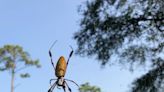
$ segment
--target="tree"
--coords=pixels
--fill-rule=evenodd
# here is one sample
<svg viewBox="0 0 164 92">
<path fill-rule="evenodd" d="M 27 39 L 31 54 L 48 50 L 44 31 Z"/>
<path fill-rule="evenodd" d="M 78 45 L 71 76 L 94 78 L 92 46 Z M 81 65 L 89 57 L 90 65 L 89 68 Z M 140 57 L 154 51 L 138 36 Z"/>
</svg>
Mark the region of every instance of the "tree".
<svg viewBox="0 0 164 92">
<path fill-rule="evenodd" d="M 30 77 L 29 73 L 20 73 L 21 70 L 22 72 L 22 70 L 31 66 L 36 66 L 38 68 L 40 67 L 39 60 L 33 60 L 31 59 L 29 54 L 23 50 L 23 48 L 17 45 L 5 45 L 1 48 L 0 49 L 0 71 L 7 71 L 5 70 L 9 71 L 9 72 L 11 75 L 11 92 L 14 92 L 14 80 L 16 76 L 14 75 L 19 73 L 21 78 L 25 78 Z"/>
<path fill-rule="evenodd" d="M 81 91 L 79 92 L 101 92 L 101 89 L 100 88 L 96 86 L 92 86 L 88 83 L 83 84 L 81 85 L 79 90 Z"/>
<path fill-rule="evenodd" d="M 82 16 L 80 23 L 80 30 L 74 34 L 74 38 L 77 42 L 78 48 L 76 53 L 82 56 L 95 56 L 100 61 L 102 66 L 104 66 L 108 63 L 114 63 L 125 64 L 130 65 L 130 69 L 133 70 L 136 65 L 142 66 L 146 66 L 150 63 L 150 70 L 144 75 L 133 82 L 132 92 L 162 92 L 164 89 L 164 57 L 163 59 L 164 43 L 164 1 L 162 0 L 92 0 L 87 2 L 83 5 L 82 5 L 79 11 Z"/>
</svg>

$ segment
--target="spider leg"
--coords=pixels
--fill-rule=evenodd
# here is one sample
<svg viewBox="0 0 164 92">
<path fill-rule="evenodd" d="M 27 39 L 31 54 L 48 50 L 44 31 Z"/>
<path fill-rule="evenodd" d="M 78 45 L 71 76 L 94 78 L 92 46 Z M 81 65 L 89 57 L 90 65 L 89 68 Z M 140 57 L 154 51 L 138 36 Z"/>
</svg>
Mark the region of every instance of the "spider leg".
<svg viewBox="0 0 164 92">
<path fill-rule="evenodd" d="M 76 82 L 72 81 L 74 80 L 64 79 L 73 83 L 79 88 L 79 86 Z"/>
<path fill-rule="evenodd" d="M 48 91 L 48 92 L 52 92 L 56 85 L 56 81 L 50 88 Z"/>
<path fill-rule="evenodd" d="M 64 92 L 66 92 L 66 85 L 64 81 L 62 88 L 63 87 Z"/>
<path fill-rule="evenodd" d="M 64 81 L 65 85 L 67 86 L 69 91 L 72 92 L 71 88 L 69 87 L 66 81 Z"/>
<path fill-rule="evenodd" d="M 58 79 L 50 79 L 50 82 L 49 82 L 52 87 L 51 82 Z"/>
<path fill-rule="evenodd" d="M 56 85 L 56 82 L 55 84 L 52 88 L 52 92 L 53 91 Z"/>
<path fill-rule="evenodd" d="M 69 62 L 69 61 L 74 51 L 73 50 L 72 46 L 69 47 L 72 49 L 72 50 L 69 55 L 69 57 L 67 61 L 67 67 Z"/>
<path fill-rule="evenodd" d="M 49 50 L 49 54 L 51 61 L 51 63 L 54 69 L 55 69 L 54 63 L 53 62 L 51 50 L 53 46 L 54 46 L 57 41 L 55 41 L 52 45 Z"/>
</svg>

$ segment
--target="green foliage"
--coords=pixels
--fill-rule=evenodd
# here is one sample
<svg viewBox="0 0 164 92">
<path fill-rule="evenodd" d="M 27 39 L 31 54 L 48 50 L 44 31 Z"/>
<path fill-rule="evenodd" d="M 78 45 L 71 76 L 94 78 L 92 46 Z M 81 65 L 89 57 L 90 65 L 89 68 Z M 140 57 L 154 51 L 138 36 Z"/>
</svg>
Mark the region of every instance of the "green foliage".
<svg viewBox="0 0 164 92">
<path fill-rule="evenodd" d="M 163 28 L 162 28 L 164 24 L 163 18 L 164 14 L 162 10 L 159 9 L 155 11 L 153 9 L 158 6 L 152 6 L 152 5 L 145 8 L 141 5 L 146 3 L 146 1 L 141 3 L 140 6 L 141 6 L 139 10 L 138 7 L 139 0 L 136 5 L 129 6 L 129 7 L 123 10 L 118 9 L 117 11 L 110 12 L 108 11 L 112 11 L 110 7 L 106 1 L 100 0 L 95 0 L 91 2 L 88 1 L 84 10 L 81 10 L 80 14 L 81 13 L 83 17 L 80 24 L 81 28 L 81 30 L 74 35 L 74 39 L 77 40 L 78 48 L 77 53 L 81 55 L 87 56 L 91 56 L 96 55 L 97 59 L 102 61 L 102 65 L 105 65 L 113 54 L 116 54 L 120 48 L 123 48 L 125 44 L 124 43 L 125 41 L 129 41 L 128 45 L 129 44 L 135 40 L 145 39 L 142 36 L 146 35 L 146 41 L 153 42 L 155 41 L 153 40 L 160 40 L 159 38 L 163 37 Z M 144 12 L 144 14 L 141 14 L 136 10 Z M 120 7 L 121 8 L 126 7 L 124 6 Z M 158 42 L 160 44 L 164 42 Z"/>
<path fill-rule="evenodd" d="M 15 71 L 16 72 L 21 70 L 22 69 L 26 68 L 28 66 L 36 66 L 38 68 L 40 67 L 39 60 L 32 60 L 27 52 L 23 51 L 22 47 L 21 47 L 17 45 L 6 45 L 1 48 L 0 49 L 0 63 L 1 61 L 0 65 L 1 63 L 0 71 L 9 70 L 10 70 L 14 69 Z M 22 65 L 20 66 L 16 65 L 19 64 L 18 63 Z"/>
<path fill-rule="evenodd" d="M 164 62 L 163 54 L 164 48 L 164 0 L 130 0 L 121 0 L 118 2 L 115 0 L 93 0 L 91 1 L 87 1 L 83 7 L 81 8 L 80 13 L 82 17 L 80 24 L 80 31 L 75 33 L 74 38 L 77 42 L 78 48 L 76 53 L 82 56 L 95 56 L 100 61 L 103 66 L 109 63 L 117 63 L 116 61 L 112 61 L 111 57 L 114 56 L 117 58 L 118 63 L 130 65 L 133 70 L 135 64 L 141 65 L 145 65 L 147 62 L 152 65 L 149 72 L 139 79 L 133 83 L 135 92 L 154 92 L 154 88 L 159 89 L 157 86 L 149 85 L 141 87 L 141 83 L 143 86 L 145 82 L 151 83 L 155 85 L 157 84 L 164 88 L 162 85 L 163 83 L 158 81 L 157 75 L 160 77 L 164 77 L 164 69 L 162 68 L 158 71 L 154 71 L 159 68 L 159 64 L 163 66 Z M 149 80 L 152 78 L 149 74 L 154 74 L 154 80 Z M 145 87 L 144 91 L 141 88 Z M 154 68 L 154 65 L 158 67 Z M 159 73 L 163 73 L 159 75 Z M 152 89 L 150 88 L 155 87 Z M 156 91 L 160 92 L 159 90 Z M 163 81 L 163 79 L 160 80 Z"/>
<path fill-rule="evenodd" d="M 164 67 L 164 63 L 159 64 L 158 66 L 154 67 L 155 68 L 151 70 L 140 78 L 136 79 L 133 83 L 132 92 L 163 92 L 164 88 L 164 71 L 163 73 Z M 159 58 L 157 62 L 164 62 L 164 60 L 163 60 Z"/>
<path fill-rule="evenodd" d="M 92 86 L 88 83 L 83 84 L 81 85 L 79 90 L 81 91 L 79 92 L 101 92 L 101 89 L 100 88 L 95 86 Z"/>
<path fill-rule="evenodd" d="M 26 78 L 30 77 L 30 74 L 28 73 L 19 73 L 20 71 L 25 69 L 31 66 L 36 66 L 38 68 L 42 66 L 39 64 L 39 60 L 33 60 L 31 59 L 29 54 L 23 50 L 23 48 L 17 45 L 5 45 L 1 48 L 0 49 L 0 71 L 9 71 L 10 74 L 11 72 L 11 92 L 14 92 L 15 87 L 14 86 L 15 74 L 20 74 L 21 79 L 22 78 Z"/>
<path fill-rule="evenodd" d="M 21 79 L 22 78 L 27 78 L 31 76 L 27 73 L 23 74 L 20 74 Z"/>
</svg>

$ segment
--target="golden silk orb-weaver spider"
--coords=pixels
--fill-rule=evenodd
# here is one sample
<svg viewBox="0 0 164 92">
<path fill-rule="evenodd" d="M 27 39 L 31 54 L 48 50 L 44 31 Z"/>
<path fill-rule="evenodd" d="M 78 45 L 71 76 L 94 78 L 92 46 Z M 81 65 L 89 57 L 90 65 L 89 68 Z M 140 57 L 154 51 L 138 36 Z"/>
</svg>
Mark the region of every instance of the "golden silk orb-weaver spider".
<svg viewBox="0 0 164 92">
<path fill-rule="evenodd" d="M 66 92 L 66 85 L 68 89 L 70 92 L 72 92 L 70 87 L 68 85 L 66 81 L 68 81 L 72 82 L 78 86 L 79 87 L 77 83 L 72 80 L 66 79 L 64 78 L 68 64 L 69 64 L 69 61 L 73 53 L 73 48 L 70 46 L 72 50 L 70 53 L 69 57 L 68 58 L 67 63 L 66 61 L 64 57 L 65 56 L 61 56 L 58 61 L 56 65 L 56 68 L 55 68 L 52 57 L 51 50 L 54 45 L 56 42 L 57 41 L 55 41 L 50 48 L 49 52 L 50 60 L 51 58 L 51 63 L 55 71 L 55 77 L 56 75 L 57 79 L 51 79 L 50 82 L 51 87 L 49 88 L 48 92 L 52 92 L 57 84 L 57 87 L 62 87 L 64 91 L 65 92 Z M 52 86 L 51 83 L 53 80 L 56 80 L 53 84 Z"/>
</svg>

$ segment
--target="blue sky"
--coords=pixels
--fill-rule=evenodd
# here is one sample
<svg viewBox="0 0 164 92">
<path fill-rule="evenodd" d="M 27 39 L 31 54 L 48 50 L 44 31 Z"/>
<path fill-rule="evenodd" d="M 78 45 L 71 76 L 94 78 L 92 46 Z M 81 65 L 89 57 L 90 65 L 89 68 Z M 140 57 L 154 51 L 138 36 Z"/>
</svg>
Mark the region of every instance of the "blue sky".
<svg viewBox="0 0 164 92">
<path fill-rule="evenodd" d="M 17 77 L 15 81 L 15 85 L 20 84 L 15 90 L 15 92 L 47 92 L 49 85 L 49 81 L 51 78 L 55 78 L 53 68 L 52 68 L 48 54 L 49 47 L 52 45 L 53 41 L 58 40 L 55 46 L 52 50 L 54 62 L 55 63 L 61 55 L 65 56 L 67 58 L 69 54 L 70 50 L 69 45 L 71 45 L 75 50 L 77 47 L 76 42 L 73 38 L 73 34 L 78 31 L 79 27 L 78 25 L 80 18 L 77 12 L 77 7 L 84 1 L 72 0 L 0 0 L 0 45 L 1 47 L 6 44 L 17 44 L 23 47 L 25 51 L 29 52 L 32 58 L 39 59 L 42 65 L 42 69 L 36 69 L 32 67 L 24 70 L 31 73 L 31 78 L 25 79 L 20 79 L 17 74 Z M 127 92 L 133 79 L 139 77 L 143 73 L 142 70 L 138 70 L 132 73 L 127 70 L 123 69 L 123 70 L 118 66 L 111 66 L 107 65 L 103 70 L 100 65 L 94 58 L 80 57 L 76 55 L 73 55 L 70 61 L 67 72 L 66 77 L 67 79 L 71 79 L 77 82 L 79 85 L 88 82 L 92 85 L 100 86 L 103 92 Z M 10 92 L 10 81 L 11 77 L 8 72 L 0 72 L 0 92 Z M 70 87 L 72 88 L 72 92 L 78 92 L 75 84 L 69 83 Z M 63 92 L 64 90 L 54 89 L 59 92 Z"/>
</svg>

